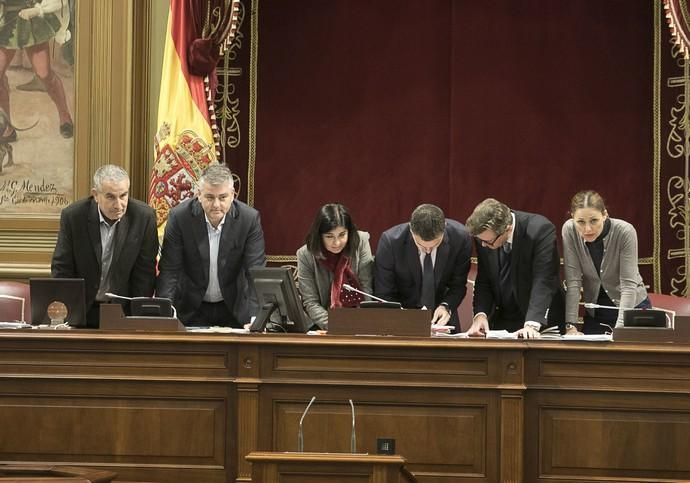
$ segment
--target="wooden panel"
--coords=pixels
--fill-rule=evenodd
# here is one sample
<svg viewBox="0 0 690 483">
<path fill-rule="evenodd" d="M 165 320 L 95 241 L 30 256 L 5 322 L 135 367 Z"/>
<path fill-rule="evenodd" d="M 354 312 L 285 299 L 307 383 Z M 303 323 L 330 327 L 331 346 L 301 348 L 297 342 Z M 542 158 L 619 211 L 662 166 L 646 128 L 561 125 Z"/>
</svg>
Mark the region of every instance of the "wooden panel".
<svg viewBox="0 0 690 483">
<path fill-rule="evenodd" d="M 161 463 L 223 465 L 223 435 L 224 407 L 223 401 L 194 402 L 131 398 L 125 399 L 95 399 L 82 397 L 62 398 L 57 397 L 29 398 L 4 396 L 0 398 L 0 427 L 13 437 L 0 439 L 0 452 L 14 458 L 31 460 L 39 457 L 55 461 L 76 457 L 84 461 L 97 460 Z M 188 434 L 184 439 L 176 436 L 181 432 Z"/>
<path fill-rule="evenodd" d="M 103 377 L 128 377 L 142 378 L 169 377 L 178 379 L 186 377 L 203 377 L 207 379 L 211 376 L 227 379 L 236 369 L 231 364 L 226 350 L 196 346 L 192 344 L 154 344 L 145 341 L 123 343 L 80 342 L 66 346 L 64 342 L 47 343 L 43 342 L 25 341 L 9 344 L 0 353 L 0 364 L 13 374 L 33 375 L 31 374 L 77 375 L 81 377 L 92 375 Z"/>
<path fill-rule="evenodd" d="M 500 356 L 492 351 L 461 350 L 458 346 L 451 350 L 444 348 L 422 350 L 412 347 L 374 352 L 356 344 L 347 348 L 311 347 L 307 354 L 299 347 L 262 348 L 262 363 L 261 374 L 263 378 L 298 379 L 316 379 L 374 385 L 391 382 L 404 381 L 413 385 L 448 386 L 494 385 L 513 383 L 520 384 L 522 379 L 522 364 L 520 352 L 514 350 Z M 502 366 L 503 361 L 509 369 Z"/>
<path fill-rule="evenodd" d="M 526 366 L 527 374 L 527 384 L 531 387 L 583 388 L 609 390 L 628 390 L 633 387 L 640 390 L 690 393 L 690 359 L 687 354 L 675 353 L 667 353 L 661 350 L 656 353 L 608 352 L 582 350 L 563 352 L 555 351 L 543 352 L 537 351 L 531 352 Z"/>
<path fill-rule="evenodd" d="M 376 438 L 395 438 L 396 452 L 406 458 L 408 467 L 423 482 L 495 481 L 498 462 L 497 448 L 499 414 L 496 393 L 487 394 L 476 391 L 390 390 L 301 387 L 298 394 L 288 388 L 262 390 L 262 414 L 272 414 L 273 429 L 262 424 L 259 447 L 278 451 L 296 451 L 298 423 L 312 393 L 318 397 L 303 422 L 304 451 L 350 452 L 351 425 L 351 410 L 347 401 L 349 393 L 355 403 L 357 452 L 376 454 Z"/>
<path fill-rule="evenodd" d="M 535 429 L 526 431 L 526 441 L 535 436 L 534 447 L 540 450 L 532 452 L 533 464 L 538 460 L 539 476 L 550 481 L 567 481 L 570 476 L 588 476 L 597 481 L 603 481 L 609 478 L 636 478 L 630 481 L 648 481 L 652 478 L 687 480 L 690 470 L 690 442 L 687 438 L 690 428 L 690 399 L 671 396 L 634 394 L 571 393 L 567 395 L 554 392 L 534 393 L 529 416 Z"/>
<path fill-rule="evenodd" d="M 501 463 L 501 481 L 505 483 L 517 483 L 522 482 L 522 466 L 523 456 L 522 452 L 523 448 L 522 444 L 523 432 L 523 397 L 521 393 L 503 393 L 501 400 L 501 441 L 500 445 Z"/>
</svg>

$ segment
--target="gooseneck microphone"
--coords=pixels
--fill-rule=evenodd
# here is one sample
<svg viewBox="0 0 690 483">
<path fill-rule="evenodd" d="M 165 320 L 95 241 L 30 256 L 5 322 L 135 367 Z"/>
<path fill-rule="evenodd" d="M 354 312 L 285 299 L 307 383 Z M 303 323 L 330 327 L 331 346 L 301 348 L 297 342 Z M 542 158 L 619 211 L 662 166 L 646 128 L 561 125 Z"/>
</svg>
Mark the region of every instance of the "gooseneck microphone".
<svg viewBox="0 0 690 483">
<path fill-rule="evenodd" d="M 122 296 L 114 294 L 110 292 L 106 292 L 104 295 L 108 297 L 113 299 L 117 299 L 129 301 L 133 300 L 133 298 L 131 297 Z"/>
<path fill-rule="evenodd" d="M 355 416 L 354 407 L 352 399 L 349 399 L 349 403 L 351 407 L 352 420 L 351 439 L 351 453 L 356 453 L 356 442 L 355 421 Z"/>
<path fill-rule="evenodd" d="M 306 415 L 317 396 L 313 396 L 308 404 L 301 417 L 299 423 L 298 431 L 297 452 L 303 452 L 304 443 L 303 438 L 303 421 Z"/>
<path fill-rule="evenodd" d="M 387 303 L 393 303 L 391 302 L 360 290 L 355 288 L 348 284 L 344 283 L 343 286 L 346 290 L 355 292 L 363 295 L 380 302 Z"/>
</svg>

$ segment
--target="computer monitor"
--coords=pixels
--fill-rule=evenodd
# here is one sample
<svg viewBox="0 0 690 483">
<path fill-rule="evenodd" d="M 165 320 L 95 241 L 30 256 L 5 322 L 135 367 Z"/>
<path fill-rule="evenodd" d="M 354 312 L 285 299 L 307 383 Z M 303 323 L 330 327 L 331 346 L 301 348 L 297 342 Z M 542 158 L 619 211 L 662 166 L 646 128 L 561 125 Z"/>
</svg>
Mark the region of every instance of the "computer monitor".
<svg viewBox="0 0 690 483">
<path fill-rule="evenodd" d="M 39 325 L 63 322 L 73 327 L 86 327 L 85 306 L 85 290 L 83 278 L 29 278 L 31 305 L 31 322 L 35 325 Z"/>
<path fill-rule="evenodd" d="M 259 332 L 264 330 L 306 333 L 312 324 L 304 311 L 291 271 L 288 267 L 254 267 L 249 270 L 251 279 L 256 293 L 260 309 L 250 330 Z"/>
</svg>

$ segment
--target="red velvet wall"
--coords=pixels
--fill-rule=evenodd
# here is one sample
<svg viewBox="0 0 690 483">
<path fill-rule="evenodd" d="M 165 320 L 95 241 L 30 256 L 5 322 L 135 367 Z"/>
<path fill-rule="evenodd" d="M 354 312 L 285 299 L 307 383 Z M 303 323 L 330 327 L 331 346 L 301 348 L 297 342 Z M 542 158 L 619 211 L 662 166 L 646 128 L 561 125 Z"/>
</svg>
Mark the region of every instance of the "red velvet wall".
<svg viewBox="0 0 690 483">
<path fill-rule="evenodd" d="M 347 204 L 360 228 L 371 231 L 374 247 L 382 230 L 407 220 L 412 209 L 423 201 L 440 205 L 449 217 L 464 221 L 478 201 L 492 195 L 514 208 L 543 213 L 558 226 L 565 220 L 570 197 L 579 189 L 594 188 L 608 199 L 611 214 L 637 225 L 641 257 L 652 257 L 652 122 L 654 13 L 652 0 L 494 0 L 490 2 L 459 0 L 392 1 L 304 0 L 297 4 L 280 0 L 261 0 L 258 11 L 258 53 L 254 205 L 261 211 L 269 255 L 294 255 L 319 205 L 336 200 Z"/>
</svg>

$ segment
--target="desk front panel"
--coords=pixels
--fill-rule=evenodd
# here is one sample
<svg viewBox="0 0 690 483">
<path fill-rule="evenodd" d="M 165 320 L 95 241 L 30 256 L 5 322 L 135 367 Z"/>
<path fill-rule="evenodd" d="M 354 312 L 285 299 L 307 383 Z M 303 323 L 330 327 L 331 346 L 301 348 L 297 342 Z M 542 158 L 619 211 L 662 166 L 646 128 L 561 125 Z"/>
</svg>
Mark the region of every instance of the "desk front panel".
<svg viewBox="0 0 690 483">
<path fill-rule="evenodd" d="M 184 334 L 121 334 L 75 331 L 68 333 L 0 333 L 0 461 L 53 462 L 102 467 L 118 472 L 120 479 L 168 482 L 250 482 L 252 469 L 243 457 L 251 451 L 295 451 L 299 418 L 312 395 L 318 397 L 303 423 L 305 451 L 349 452 L 351 432 L 350 398 L 355 404 L 357 451 L 375 453 L 377 438 L 395 438 L 396 448 L 422 483 L 522 481 L 526 482 L 607 481 L 690 481 L 688 432 L 690 423 L 690 347 L 674 345 L 595 344 L 510 341 L 505 342 L 357 337 L 247 336 Z"/>
</svg>

